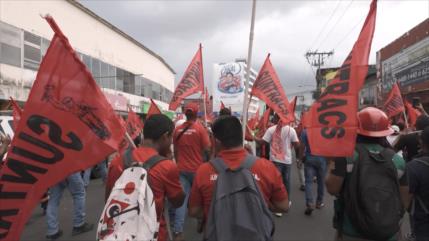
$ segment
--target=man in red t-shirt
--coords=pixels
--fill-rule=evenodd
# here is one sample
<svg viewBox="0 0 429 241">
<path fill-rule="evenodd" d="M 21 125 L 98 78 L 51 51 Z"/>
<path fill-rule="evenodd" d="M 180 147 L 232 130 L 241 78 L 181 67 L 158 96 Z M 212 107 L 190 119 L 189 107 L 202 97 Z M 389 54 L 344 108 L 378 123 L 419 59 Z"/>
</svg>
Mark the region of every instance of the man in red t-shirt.
<svg viewBox="0 0 429 241">
<path fill-rule="evenodd" d="M 187 202 L 192 185 L 195 173 L 199 166 L 204 162 L 208 161 L 210 154 L 211 144 L 207 130 L 201 123 L 197 121 L 198 105 L 191 102 L 185 108 L 185 113 L 187 120 L 184 124 L 176 128 L 173 136 L 174 150 L 174 156 L 180 172 L 180 181 L 185 192 L 186 196 L 184 204 L 179 208 L 173 211 L 174 215 L 172 218 L 174 237 L 174 241 L 179 241 L 184 239 L 183 234 L 183 230 L 185 219 L 187 212 Z"/>
<path fill-rule="evenodd" d="M 222 116 L 214 122 L 212 130 L 216 140 L 216 149 L 218 152 L 218 157 L 222 158 L 226 164 L 232 169 L 238 168 L 245 159 L 248 153 L 243 147 L 243 139 L 242 126 L 240 122 L 236 117 L 230 116 Z M 254 175 L 262 194 L 270 209 L 274 212 L 286 212 L 289 207 L 288 195 L 282 181 L 281 175 L 272 162 L 260 157 L 251 168 L 251 171 Z M 201 218 L 205 221 L 208 215 L 214 187 L 217 179 L 217 174 L 215 168 L 209 163 L 204 163 L 198 169 L 195 176 L 190 198 L 189 203 L 189 215 L 197 218 Z"/>
<path fill-rule="evenodd" d="M 155 198 L 155 205 L 158 218 L 160 225 L 158 237 L 158 241 L 167 241 L 167 229 L 164 215 L 164 208 L 165 210 L 164 201 L 166 197 L 169 203 L 174 207 L 180 207 L 183 203 L 185 196 L 179 180 L 179 172 L 175 163 L 171 160 L 164 160 L 153 166 L 149 171 L 149 183 Z M 165 156 L 169 154 L 172 140 L 172 135 L 174 128 L 173 122 L 167 117 L 161 114 L 151 115 L 146 121 L 143 129 L 144 137 L 141 147 L 132 150 L 132 159 L 138 162 L 144 163 L 152 157 L 156 155 Z M 114 183 L 116 180 L 108 180 Z M 115 175 L 117 179 L 120 175 Z"/>
</svg>

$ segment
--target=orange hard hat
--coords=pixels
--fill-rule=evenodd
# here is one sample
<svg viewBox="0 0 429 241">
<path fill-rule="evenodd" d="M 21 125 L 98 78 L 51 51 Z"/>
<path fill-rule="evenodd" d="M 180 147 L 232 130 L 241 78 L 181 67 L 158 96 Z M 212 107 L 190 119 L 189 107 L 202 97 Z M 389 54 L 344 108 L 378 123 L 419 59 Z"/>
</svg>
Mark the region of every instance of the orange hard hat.
<svg viewBox="0 0 429 241">
<path fill-rule="evenodd" d="M 389 119 L 385 113 L 381 110 L 373 107 L 367 107 L 359 111 L 357 115 L 358 119 L 358 128 L 357 133 L 364 136 L 375 137 L 383 137 L 388 136 L 394 133 L 394 130 L 390 126 Z"/>
</svg>

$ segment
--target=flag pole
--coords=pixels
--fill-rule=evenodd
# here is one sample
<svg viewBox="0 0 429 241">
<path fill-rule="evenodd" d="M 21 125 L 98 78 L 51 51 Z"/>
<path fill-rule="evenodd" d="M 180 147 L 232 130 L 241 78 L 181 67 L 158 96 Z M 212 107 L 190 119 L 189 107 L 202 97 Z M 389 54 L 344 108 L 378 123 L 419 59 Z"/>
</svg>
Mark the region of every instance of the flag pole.
<svg viewBox="0 0 429 241">
<path fill-rule="evenodd" d="M 245 90 L 244 97 L 244 102 L 242 114 L 243 120 L 243 138 L 244 140 L 245 136 L 247 125 L 248 112 L 249 98 L 249 90 L 250 72 L 251 68 L 252 50 L 253 46 L 254 28 L 255 17 L 256 7 L 256 0 L 252 0 L 252 9 L 251 22 L 249 38 L 248 55 L 247 59 L 246 74 Z"/>
<path fill-rule="evenodd" d="M 407 117 L 405 109 L 404 110 L 403 112 L 402 112 L 404 116 L 404 118 L 406 129 L 408 129 L 409 128 L 408 117 Z"/>
<path fill-rule="evenodd" d="M 207 127 L 207 118 L 206 103 L 206 90 L 204 90 L 203 93 L 203 102 L 204 118 L 204 122 Z"/>
</svg>

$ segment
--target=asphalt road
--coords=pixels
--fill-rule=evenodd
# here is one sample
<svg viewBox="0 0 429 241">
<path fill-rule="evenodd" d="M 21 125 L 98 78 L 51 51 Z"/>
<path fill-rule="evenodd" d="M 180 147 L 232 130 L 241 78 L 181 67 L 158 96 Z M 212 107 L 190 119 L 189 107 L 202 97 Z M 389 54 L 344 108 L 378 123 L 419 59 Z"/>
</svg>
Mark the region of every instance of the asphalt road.
<svg viewBox="0 0 429 241">
<path fill-rule="evenodd" d="M 297 177 L 296 166 L 292 171 L 292 194 L 291 192 L 292 207 L 289 213 L 280 218 L 275 218 L 276 224 L 275 240 L 279 241 L 288 240 L 334 240 L 335 232 L 332 227 L 333 205 L 333 198 L 328 194 L 325 195 L 325 206 L 323 209 L 314 211 L 312 216 L 304 216 L 305 205 L 304 192 L 300 191 Z M 84 241 L 95 240 L 96 227 L 93 231 L 73 237 L 71 237 L 72 223 L 72 200 L 67 190 L 65 190 L 63 198 L 60 208 L 60 226 L 64 233 L 62 237 L 57 240 L 75 240 Z M 100 180 L 92 180 L 88 188 L 86 209 L 87 211 L 87 221 L 91 223 L 97 224 L 101 212 L 104 206 L 104 187 Z M 42 213 L 42 208 L 36 208 L 23 233 L 22 240 L 30 240 L 34 241 L 45 240 L 46 226 L 46 220 Z M 196 233 L 196 220 L 190 219 L 186 222 L 185 235 L 186 240 L 202 240 L 201 236 Z M 406 231 L 409 228 L 405 227 Z"/>
</svg>

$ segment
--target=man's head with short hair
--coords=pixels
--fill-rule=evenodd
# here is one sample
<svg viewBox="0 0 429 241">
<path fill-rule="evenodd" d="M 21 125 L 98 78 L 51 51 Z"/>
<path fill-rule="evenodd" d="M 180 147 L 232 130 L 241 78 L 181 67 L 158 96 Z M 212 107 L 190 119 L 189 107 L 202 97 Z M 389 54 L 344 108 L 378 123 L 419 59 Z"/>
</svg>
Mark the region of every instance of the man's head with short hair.
<svg viewBox="0 0 429 241">
<path fill-rule="evenodd" d="M 240 121 L 237 117 L 231 116 L 222 116 L 215 120 L 212 128 L 213 134 L 216 140 L 217 148 L 222 149 L 230 149 L 240 147 L 242 147 L 243 143 L 243 136 L 242 125 Z"/>
<path fill-rule="evenodd" d="M 145 121 L 143 130 L 144 138 L 143 144 L 151 143 L 157 150 L 161 155 L 165 155 L 169 152 L 172 139 L 172 134 L 174 130 L 174 123 L 166 116 L 162 114 L 156 114 L 151 116 Z"/>
<path fill-rule="evenodd" d="M 231 116 L 232 114 L 230 109 L 226 108 L 222 108 L 219 112 L 219 116 Z"/>
<path fill-rule="evenodd" d="M 424 130 L 425 128 L 429 126 L 429 116 L 425 115 L 421 115 L 417 118 L 416 123 L 416 129 L 420 131 L 420 130 Z"/>
<path fill-rule="evenodd" d="M 278 124 L 278 123 L 280 120 L 280 118 L 278 114 L 277 113 L 275 114 L 274 115 L 272 119 L 272 123 L 277 124 Z"/>
</svg>

